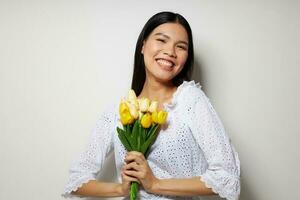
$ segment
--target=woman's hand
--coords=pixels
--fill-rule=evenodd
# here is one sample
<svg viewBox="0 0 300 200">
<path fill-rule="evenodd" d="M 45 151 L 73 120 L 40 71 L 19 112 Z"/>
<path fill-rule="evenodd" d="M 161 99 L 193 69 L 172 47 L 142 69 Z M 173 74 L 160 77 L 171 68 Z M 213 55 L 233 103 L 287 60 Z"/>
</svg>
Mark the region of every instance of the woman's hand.
<svg viewBox="0 0 300 200">
<path fill-rule="evenodd" d="M 125 158 L 125 162 L 127 163 L 124 167 L 124 171 L 125 175 L 138 179 L 139 183 L 143 186 L 146 191 L 151 193 L 152 192 L 155 185 L 159 180 L 153 175 L 152 171 L 149 166 L 147 161 L 142 153 L 135 151 L 130 151 L 132 152 L 128 152 Z"/>
<path fill-rule="evenodd" d="M 125 165 L 122 167 L 121 174 L 122 179 L 121 190 L 122 196 L 125 197 L 129 196 L 130 189 L 131 183 L 131 182 L 135 182 L 133 181 L 140 183 L 136 178 L 129 176 L 124 173 Z"/>
</svg>

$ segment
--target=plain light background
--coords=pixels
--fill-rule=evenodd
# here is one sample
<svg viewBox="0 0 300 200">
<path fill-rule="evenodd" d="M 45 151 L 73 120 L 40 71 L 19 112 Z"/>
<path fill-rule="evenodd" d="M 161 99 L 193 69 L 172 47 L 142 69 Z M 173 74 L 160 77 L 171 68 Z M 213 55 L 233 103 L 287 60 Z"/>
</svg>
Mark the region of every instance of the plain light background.
<svg viewBox="0 0 300 200">
<path fill-rule="evenodd" d="M 297 146 L 299 139 L 300 97 L 299 92 L 300 36 L 300 1 L 208 1 L 176 1 L 172 0 L 158 1 L 88 1 L 71 0 L 67 1 L 18 1 L 0 0 L 0 159 L 0 199 L 13 200 L 55 200 L 63 199 L 60 195 L 68 178 L 68 171 L 71 161 L 85 146 L 89 135 L 103 109 L 109 102 L 124 96 L 130 87 L 134 52 L 137 37 L 146 21 L 155 13 L 166 10 L 181 13 L 189 21 L 193 31 L 196 61 L 195 80 L 199 81 L 221 119 L 239 155 L 241 162 L 241 181 L 242 185 L 241 200 L 295 200 L 300 198 L 298 193 L 300 164 Z M 115 168 L 111 155 L 99 177 L 104 180 L 115 181 Z"/>
</svg>

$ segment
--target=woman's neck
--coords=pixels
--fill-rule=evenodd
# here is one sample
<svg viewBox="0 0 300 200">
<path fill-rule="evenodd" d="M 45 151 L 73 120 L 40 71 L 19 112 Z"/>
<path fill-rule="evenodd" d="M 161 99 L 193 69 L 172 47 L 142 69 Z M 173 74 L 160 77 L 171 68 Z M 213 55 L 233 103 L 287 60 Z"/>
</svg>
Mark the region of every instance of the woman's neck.
<svg viewBox="0 0 300 200">
<path fill-rule="evenodd" d="M 159 108 L 162 109 L 164 103 L 168 103 L 172 100 L 173 94 L 177 89 L 178 88 L 171 83 L 168 84 L 159 82 L 149 81 L 146 80 L 143 87 L 142 91 L 138 97 L 139 98 L 145 97 L 151 100 L 155 100 L 158 101 L 159 105 Z"/>
</svg>

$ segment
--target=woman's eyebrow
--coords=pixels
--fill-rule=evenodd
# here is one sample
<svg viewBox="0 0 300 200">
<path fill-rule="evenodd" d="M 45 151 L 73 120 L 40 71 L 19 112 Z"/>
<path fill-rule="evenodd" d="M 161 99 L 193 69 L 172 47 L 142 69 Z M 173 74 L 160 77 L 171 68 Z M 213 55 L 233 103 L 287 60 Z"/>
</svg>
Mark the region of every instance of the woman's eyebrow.
<svg viewBox="0 0 300 200">
<path fill-rule="evenodd" d="M 159 32 L 154 34 L 155 35 L 160 35 L 167 38 L 168 39 L 169 39 L 171 38 L 167 35 L 163 33 Z M 179 43 L 183 43 L 187 45 L 188 47 L 188 42 L 180 40 L 180 41 L 177 42 Z"/>
<path fill-rule="evenodd" d="M 163 33 L 157 32 L 159 33 L 157 33 L 153 35 L 160 35 L 165 37 L 169 39 L 171 38 L 167 35 Z"/>
</svg>

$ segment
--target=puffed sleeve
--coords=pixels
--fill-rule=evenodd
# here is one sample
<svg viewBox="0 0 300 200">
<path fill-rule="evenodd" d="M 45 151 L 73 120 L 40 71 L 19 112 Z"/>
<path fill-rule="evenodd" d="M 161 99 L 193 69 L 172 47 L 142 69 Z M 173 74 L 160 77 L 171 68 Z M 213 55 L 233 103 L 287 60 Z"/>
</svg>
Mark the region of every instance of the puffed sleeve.
<svg viewBox="0 0 300 200">
<path fill-rule="evenodd" d="M 64 189 L 62 196 L 66 198 L 69 197 L 79 197 L 70 193 L 73 191 L 75 191 L 85 183 L 91 180 L 96 180 L 96 176 L 103 166 L 105 158 L 112 149 L 113 148 L 112 135 L 114 132 L 113 124 L 114 126 L 114 114 L 112 106 L 108 106 L 100 116 L 96 123 L 96 125 L 91 132 L 88 142 L 84 149 L 72 162 L 69 171 L 69 179 Z"/>
<path fill-rule="evenodd" d="M 223 125 L 221 121 L 206 95 L 201 89 L 197 88 L 192 92 L 195 94 L 193 102 L 190 110 L 191 114 L 190 121 L 190 125 L 193 136 L 203 152 L 208 165 L 207 171 L 200 175 L 202 181 L 210 188 L 221 197 L 230 200 L 235 200 L 239 199 L 240 191 L 240 162 L 237 153 L 224 129 Z"/>
</svg>

